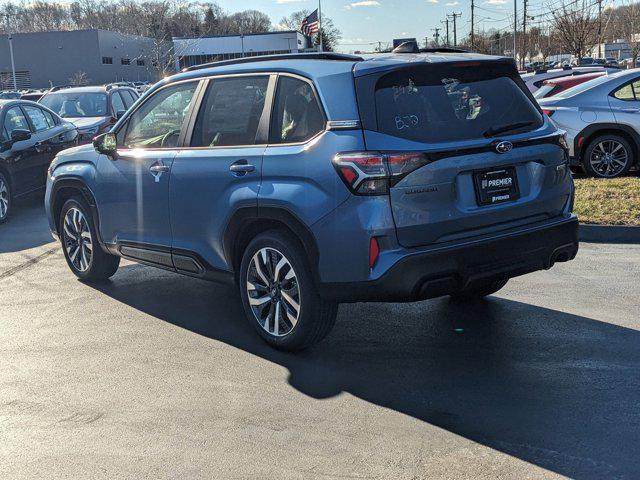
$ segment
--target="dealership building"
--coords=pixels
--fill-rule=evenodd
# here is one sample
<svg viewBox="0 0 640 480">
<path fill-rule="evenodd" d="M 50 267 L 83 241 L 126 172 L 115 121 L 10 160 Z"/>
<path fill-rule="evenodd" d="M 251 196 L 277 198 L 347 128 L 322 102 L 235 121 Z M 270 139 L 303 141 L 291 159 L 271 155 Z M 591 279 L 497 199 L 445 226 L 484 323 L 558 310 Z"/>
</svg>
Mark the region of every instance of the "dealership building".
<svg viewBox="0 0 640 480">
<path fill-rule="evenodd" d="M 214 61 L 261 55 L 304 52 L 309 46 L 309 38 L 297 31 L 277 31 L 257 34 L 199 37 L 189 38 L 185 37 L 173 38 L 176 61 L 176 70 L 191 66 Z"/>
<path fill-rule="evenodd" d="M 41 88 L 72 83 L 82 77 L 90 84 L 102 84 L 117 81 L 156 81 L 158 73 L 153 64 L 166 52 L 170 51 L 170 41 L 165 45 L 160 45 L 154 39 L 122 34 L 116 32 L 95 29 L 91 30 L 61 31 L 13 34 L 11 38 L 15 68 L 17 89 Z M 0 90 L 13 90 L 13 77 L 8 35 L 4 34 L 0 36 Z"/>
</svg>

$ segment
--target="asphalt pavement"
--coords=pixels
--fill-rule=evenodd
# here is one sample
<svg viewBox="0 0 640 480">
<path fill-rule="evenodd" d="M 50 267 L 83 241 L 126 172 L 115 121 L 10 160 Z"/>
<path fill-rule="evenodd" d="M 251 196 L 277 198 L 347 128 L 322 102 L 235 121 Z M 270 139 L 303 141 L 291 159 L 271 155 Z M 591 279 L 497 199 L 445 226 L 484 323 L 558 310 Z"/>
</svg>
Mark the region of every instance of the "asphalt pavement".
<svg viewBox="0 0 640 480">
<path fill-rule="evenodd" d="M 300 354 L 284 354 L 268 348 L 247 325 L 235 289 L 126 262 L 110 282 L 92 286 L 78 282 L 67 268 L 61 252 L 49 235 L 40 197 L 21 202 L 9 223 L 0 226 L 0 479 L 66 478 L 117 479 L 202 478 L 241 479 L 431 479 L 435 478 L 500 479 L 576 478 L 581 479 L 640 479 L 640 245 L 582 244 L 576 261 L 512 280 L 503 291 L 478 304 L 457 304 L 445 298 L 410 304 L 357 304 L 340 306 L 336 327 L 325 341 Z"/>
</svg>

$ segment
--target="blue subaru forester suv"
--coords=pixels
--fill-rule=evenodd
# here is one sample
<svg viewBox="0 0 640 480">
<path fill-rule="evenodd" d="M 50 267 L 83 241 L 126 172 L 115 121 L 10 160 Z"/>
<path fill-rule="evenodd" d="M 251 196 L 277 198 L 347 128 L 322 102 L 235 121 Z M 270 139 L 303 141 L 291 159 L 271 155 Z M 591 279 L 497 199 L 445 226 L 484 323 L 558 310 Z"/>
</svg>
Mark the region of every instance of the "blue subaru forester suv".
<svg viewBox="0 0 640 480">
<path fill-rule="evenodd" d="M 520 78 L 512 59 L 474 54 L 433 52 L 421 54 L 388 54 L 367 57 L 322 53 L 243 58 L 194 67 L 158 83 L 125 114 L 110 132 L 95 138 L 94 144 L 60 152 L 50 167 L 45 201 L 51 230 L 60 238 L 67 263 L 75 275 L 86 282 L 106 279 L 116 272 L 121 257 L 187 275 L 237 283 L 248 320 L 268 343 L 280 349 L 297 350 L 319 342 L 333 327 L 339 302 L 378 301 L 414 301 L 448 294 L 470 300 L 497 292 L 510 278 L 573 259 L 578 251 L 577 220 L 572 213 L 573 191 L 564 136 L 541 112 Z"/>
</svg>

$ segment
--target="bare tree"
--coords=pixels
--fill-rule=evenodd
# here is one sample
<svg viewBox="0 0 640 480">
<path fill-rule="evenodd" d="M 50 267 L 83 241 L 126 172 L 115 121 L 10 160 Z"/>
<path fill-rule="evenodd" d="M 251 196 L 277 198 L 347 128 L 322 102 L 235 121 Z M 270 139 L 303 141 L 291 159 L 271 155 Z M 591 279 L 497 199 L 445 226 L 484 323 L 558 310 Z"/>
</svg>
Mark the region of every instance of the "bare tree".
<svg viewBox="0 0 640 480">
<path fill-rule="evenodd" d="M 69 83 L 70 85 L 79 86 L 83 86 L 88 85 L 90 80 L 87 75 L 86 72 L 82 71 L 76 71 L 69 79 Z"/>
<path fill-rule="evenodd" d="M 323 13 L 321 20 L 323 51 L 333 51 L 342 37 L 342 33 L 334 24 L 331 18 L 327 17 Z M 285 29 L 299 31 L 302 21 L 312 12 L 308 10 L 303 10 L 292 13 L 289 17 L 283 17 L 278 26 Z M 319 35 L 315 34 L 312 40 L 313 45 L 318 45 L 319 39 Z"/>
<path fill-rule="evenodd" d="M 627 43 L 631 55 L 633 68 L 637 66 L 637 60 L 640 53 L 640 3 L 630 2 L 615 9 L 614 18 L 614 30 L 619 37 L 623 39 Z"/>
<path fill-rule="evenodd" d="M 595 4 L 587 0 L 573 1 L 564 4 L 552 12 L 553 14 L 552 27 L 557 34 L 559 45 L 568 53 L 572 54 L 578 61 L 599 41 L 598 28 L 598 20 L 595 14 Z"/>
</svg>

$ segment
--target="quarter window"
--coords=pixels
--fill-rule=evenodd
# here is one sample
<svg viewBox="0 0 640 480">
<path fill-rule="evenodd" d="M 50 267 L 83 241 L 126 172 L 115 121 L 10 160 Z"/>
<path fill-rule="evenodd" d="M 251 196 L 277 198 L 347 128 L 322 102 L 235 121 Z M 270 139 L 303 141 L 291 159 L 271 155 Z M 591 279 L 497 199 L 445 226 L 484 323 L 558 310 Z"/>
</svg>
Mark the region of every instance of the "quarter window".
<svg viewBox="0 0 640 480">
<path fill-rule="evenodd" d="M 50 128 L 49 123 L 46 118 L 43 111 L 39 108 L 25 105 L 23 106 L 24 110 L 28 116 L 36 132 L 39 132 Z"/>
<path fill-rule="evenodd" d="M 117 91 L 112 93 L 111 97 L 112 109 L 112 114 L 115 115 L 119 112 L 122 111 L 126 111 L 127 109 L 119 93 Z"/>
<path fill-rule="evenodd" d="M 212 80 L 209 85 L 195 125 L 191 146 L 200 147 L 251 145 L 256 143 L 256 136 L 264 108 L 268 80 L 268 76 L 250 76 L 216 79 Z"/>
<path fill-rule="evenodd" d="M 102 64 L 106 64 L 110 65 L 113 64 L 113 57 L 102 57 Z"/>
<path fill-rule="evenodd" d="M 127 148 L 171 148 L 177 146 L 178 138 L 198 82 L 190 82 L 177 84 L 163 89 L 156 93 L 131 115 L 130 119 L 126 126 L 118 132 L 118 143 Z"/>
<path fill-rule="evenodd" d="M 22 111 L 19 107 L 11 107 L 7 112 L 5 117 L 4 126 L 7 135 L 10 140 L 11 135 L 14 130 L 26 130 L 30 131 L 30 127 L 28 122 Z"/>
<path fill-rule="evenodd" d="M 635 82 L 625 84 L 613 93 L 614 97 L 620 100 L 629 101 L 633 101 L 640 100 L 640 80 Z"/>
<path fill-rule="evenodd" d="M 303 142 L 311 138 L 324 129 L 325 123 L 318 101 L 310 84 L 302 80 L 290 77 L 282 76 L 278 82 L 275 105 L 275 114 L 273 114 L 270 138 L 270 143 L 274 144 Z"/>
</svg>

